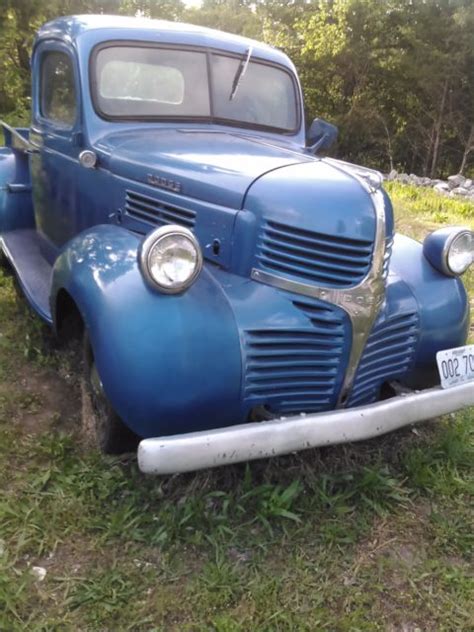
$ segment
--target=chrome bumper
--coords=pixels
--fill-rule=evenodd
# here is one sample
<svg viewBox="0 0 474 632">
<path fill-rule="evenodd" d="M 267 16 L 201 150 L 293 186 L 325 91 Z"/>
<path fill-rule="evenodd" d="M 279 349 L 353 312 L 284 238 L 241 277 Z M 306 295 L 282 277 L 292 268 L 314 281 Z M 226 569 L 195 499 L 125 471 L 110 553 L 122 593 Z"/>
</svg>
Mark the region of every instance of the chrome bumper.
<svg viewBox="0 0 474 632">
<path fill-rule="evenodd" d="M 145 473 L 161 475 L 191 471 L 286 454 L 314 447 L 363 440 L 387 433 L 403 426 L 449 413 L 474 405 L 474 385 L 473 382 L 444 390 L 438 387 L 404 395 L 366 406 L 315 414 L 302 415 L 257 423 L 249 423 L 211 430 L 141 440 L 138 450 L 138 462 L 140 470 Z"/>
</svg>

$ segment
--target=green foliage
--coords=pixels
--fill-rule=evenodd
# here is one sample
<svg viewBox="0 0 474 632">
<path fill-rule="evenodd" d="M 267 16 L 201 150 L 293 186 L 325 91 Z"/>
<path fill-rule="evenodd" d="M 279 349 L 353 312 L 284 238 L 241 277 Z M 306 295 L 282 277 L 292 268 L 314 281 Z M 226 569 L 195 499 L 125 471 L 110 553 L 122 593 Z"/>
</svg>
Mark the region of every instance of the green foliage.
<svg viewBox="0 0 474 632">
<path fill-rule="evenodd" d="M 445 1 L 426 3 L 413 3 L 402 0 L 383 2 L 376 0 L 322 0 L 312 3 L 304 13 L 296 18 L 287 51 L 292 53 L 302 77 L 309 116 L 323 115 L 337 122 L 341 129 L 339 152 L 348 159 L 387 169 L 397 166 L 425 175 L 445 174 L 460 170 L 465 153 L 464 169 L 473 150 L 474 81 L 470 69 L 473 63 L 471 39 L 474 16 L 474 7 L 471 2 L 449 3 Z"/>
<path fill-rule="evenodd" d="M 397 201 L 400 206 L 409 205 L 411 214 L 417 214 L 430 215 L 434 218 L 437 217 L 439 223 L 453 222 L 453 219 L 462 218 L 461 223 L 469 222 L 474 223 L 474 206 L 472 202 L 461 198 L 449 197 L 440 194 L 430 188 L 422 188 L 414 186 L 401 185 L 395 182 L 386 182 L 385 187 L 390 195 L 396 196 Z M 439 216 L 443 213 L 443 219 Z"/>
<path fill-rule="evenodd" d="M 285 50 L 296 63 L 303 85 L 308 122 L 318 115 L 339 124 L 341 133 L 337 152 L 342 157 L 386 170 L 395 167 L 423 175 L 440 176 L 458 172 L 472 173 L 474 149 L 474 87 L 472 34 L 474 30 L 474 5 L 470 0 L 419 2 L 404 0 L 260 0 L 204 0 L 200 8 L 187 8 L 181 0 L 52 0 L 46 4 L 38 0 L 5 0 L 0 9 L 0 71 L 4 80 L 0 89 L 0 116 L 15 124 L 26 124 L 29 116 L 30 72 L 28 60 L 35 30 L 44 22 L 56 16 L 77 13 L 117 13 L 185 21 L 216 28 L 266 41 Z"/>
</svg>

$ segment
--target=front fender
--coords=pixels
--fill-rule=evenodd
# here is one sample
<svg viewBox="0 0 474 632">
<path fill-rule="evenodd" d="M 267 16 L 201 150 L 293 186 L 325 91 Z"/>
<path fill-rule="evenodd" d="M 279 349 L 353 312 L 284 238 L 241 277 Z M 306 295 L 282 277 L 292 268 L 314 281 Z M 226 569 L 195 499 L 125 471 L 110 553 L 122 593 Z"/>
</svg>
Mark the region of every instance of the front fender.
<svg viewBox="0 0 474 632">
<path fill-rule="evenodd" d="M 422 244 L 412 239 L 398 234 L 395 237 L 389 272 L 400 277 L 409 287 L 417 302 L 420 321 L 420 335 L 415 362 L 416 366 L 434 365 L 436 351 L 463 345 L 467 339 L 469 324 L 469 304 L 466 291 L 461 280 L 444 275 L 434 268 L 424 256 Z"/>
<path fill-rule="evenodd" d="M 54 315 L 57 295 L 64 288 L 75 301 L 89 331 L 99 373 L 106 393 L 116 411 L 129 427 L 142 437 L 181 433 L 240 422 L 241 355 L 239 337 L 232 310 L 221 288 L 208 268 L 204 268 L 196 283 L 181 296 L 160 294 L 146 284 L 139 269 L 136 255 L 141 238 L 118 226 L 103 225 L 84 232 L 69 242 L 57 260 L 53 270 L 52 311 Z"/>
</svg>

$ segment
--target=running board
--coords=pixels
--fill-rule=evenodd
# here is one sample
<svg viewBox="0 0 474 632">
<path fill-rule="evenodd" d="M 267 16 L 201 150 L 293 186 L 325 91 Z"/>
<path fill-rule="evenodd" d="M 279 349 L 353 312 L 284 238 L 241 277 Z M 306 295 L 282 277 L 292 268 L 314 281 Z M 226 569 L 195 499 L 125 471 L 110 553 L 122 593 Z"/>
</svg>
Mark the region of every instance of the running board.
<svg viewBox="0 0 474 632">
<path fill-rule="evenodd" d="M 22 229 L 4 233 L 0 238 L 0 246 L 12 266 L 22 290 L 31 306 L 43 320 L 52 325 L 52 319 L 49 302 L 51 286 L 52 267 L 40 252 L 40 240 L 35 229 Z"/>
</svg>

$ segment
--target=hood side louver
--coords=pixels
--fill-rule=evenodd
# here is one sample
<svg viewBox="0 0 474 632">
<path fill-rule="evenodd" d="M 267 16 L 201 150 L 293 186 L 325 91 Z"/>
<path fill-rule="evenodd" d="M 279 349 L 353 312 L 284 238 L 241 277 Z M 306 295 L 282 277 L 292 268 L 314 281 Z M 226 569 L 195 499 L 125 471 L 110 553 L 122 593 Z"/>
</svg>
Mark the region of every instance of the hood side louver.
<svg viewBox="0 0 474 632">
<path fill-rule="evenodd" d="M 189 228 L 193 228 L 195 224 L 196 216 L 195 212 L 168 204 L 147 195 L 133 191 L 127 189 L 125 201 L 125 213 L 133 219 L 157 226 L 169 224 L 177 224 Z"/>
</svg>

